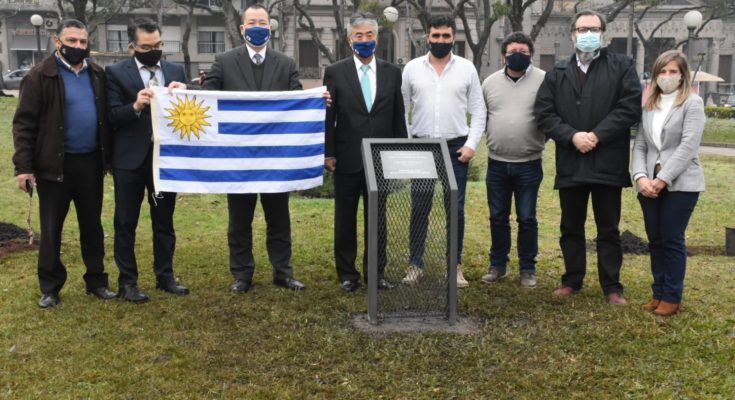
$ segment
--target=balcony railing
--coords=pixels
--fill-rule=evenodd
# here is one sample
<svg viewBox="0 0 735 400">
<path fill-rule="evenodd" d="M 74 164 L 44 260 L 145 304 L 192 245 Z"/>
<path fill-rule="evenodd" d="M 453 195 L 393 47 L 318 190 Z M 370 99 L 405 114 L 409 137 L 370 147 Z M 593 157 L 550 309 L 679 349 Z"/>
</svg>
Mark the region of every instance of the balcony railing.
<svg viewBox="0 0 735 400">
<path fill-rule="evenodd" d="M 108 52 L 126 53 L 128 50 L 128 42 L 125 40 L 107 40 L 107 48 Z M 181 42 L 177 40 L 164 40 L 163 53 L 181 53 Z"/>
<path fill-rule="evenodd" d="M 221 53 L 225 51 L 225 46 L 224 42 L 198 42 L 198 53 L 214 54 Z"/>
</svg>

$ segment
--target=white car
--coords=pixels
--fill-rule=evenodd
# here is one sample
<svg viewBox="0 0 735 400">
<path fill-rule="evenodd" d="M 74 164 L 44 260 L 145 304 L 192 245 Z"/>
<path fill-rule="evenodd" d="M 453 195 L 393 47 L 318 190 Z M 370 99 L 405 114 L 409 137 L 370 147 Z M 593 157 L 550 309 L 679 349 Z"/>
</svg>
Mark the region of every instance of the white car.
<svg viewBox="0 0 735 400">
<path fill-rule="evenodd" d="M 29 69 L 18 69 L 7 73 L 3 75 L 3 81 L 4 85 L 3 89 L 12 90 L 18 90 L 20 86 L 20 83 L 23 78 L 28 73 Z"/>
</svg>

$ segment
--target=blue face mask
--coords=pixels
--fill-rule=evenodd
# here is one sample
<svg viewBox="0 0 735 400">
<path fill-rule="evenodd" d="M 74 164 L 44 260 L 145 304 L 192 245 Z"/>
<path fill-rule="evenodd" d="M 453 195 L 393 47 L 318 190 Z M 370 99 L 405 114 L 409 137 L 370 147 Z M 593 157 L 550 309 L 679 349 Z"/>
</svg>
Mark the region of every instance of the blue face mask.
<svg viewBox="0 0 735 400">
<path fill-rule="evenodd" d="M 359 56 L 363 58 L 368 58 L 374 54 L 376 47 L 377 43 L 374 39 L 370 41 L 356 42 L 352 42 L 353 51 Z"/>
<path fill-rule="evenodd" d="M 263 45 L 267 43 L 270 37 L 270 29 L 265 27 L 256 26 L 246 28 L 243 36 L 245 40 L 253 46 L 258 47 Z"/>
<path fill-rule="evenodd" d="M 578 33 L 576 37 L 576 48 L 583 52 L 593 52 L 601 47 L 601 32 L 593 32 L 589 31 L 585 33 Z"/>
</svg>

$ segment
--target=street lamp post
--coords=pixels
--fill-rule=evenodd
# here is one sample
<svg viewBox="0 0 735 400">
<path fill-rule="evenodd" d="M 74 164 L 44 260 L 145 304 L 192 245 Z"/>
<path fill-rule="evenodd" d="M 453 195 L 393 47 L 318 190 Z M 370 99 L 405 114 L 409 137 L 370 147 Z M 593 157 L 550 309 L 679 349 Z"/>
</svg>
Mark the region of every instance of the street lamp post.
<svg viewBox="0 0 735 400">
<path fill-rule="evenodd" d="M 35 27 L 35 31 L 37 43 L 37 52 L 40 57 L 41 52 L 40 29 L 44 22 L 43 17 L 37 14 L 33 14 L 30 19 L 31 24 Z M 32 59 L 33 59 L 33 64 L 35 64 L 35 53 Z"/>
<path fill-rule="evenodd" d="M 702 24 L 703 17 L 700 11 L 693 10 L 684 15 L 684 22 L 687 27 L 688 31 L 687 46 L 687 56 L 690 63 L 693 63 L 696 55 L 695 43 L 698 38 L 696 33 L 696 29 Z"/>
<path fill-rule="evenodd" d="M 394 7 L 390 6 L 383 9 L 383 14 L 387 21 L 388 21 L 392 24 L 396 22 L 399 18 L 399 11 Z M 395 50 L 395 42 L 391 36 L 389 43 L 390 44 L 389 49 L 389 56 L 388 58 L 389 62 L 394 62 Z M 392 36 L 392 29 L 390 33 Z"/>
</svg>

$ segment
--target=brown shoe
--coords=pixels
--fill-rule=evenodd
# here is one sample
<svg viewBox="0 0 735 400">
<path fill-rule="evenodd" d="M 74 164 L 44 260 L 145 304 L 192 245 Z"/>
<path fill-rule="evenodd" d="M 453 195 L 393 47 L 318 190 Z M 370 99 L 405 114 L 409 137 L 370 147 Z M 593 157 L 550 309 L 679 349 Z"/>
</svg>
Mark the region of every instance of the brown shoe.
<svg viewBox="0 0 735 400">
<path fill-rule="evenodd" d="M 577 293 L 578 291 L 568 286 L 563 286 L 556 288 L 552 293 L 553 296 L 561 298 L 568 297 L 572 295 Z"/>
<path fill-rule="evenodd" d="M 646 311 L 653 312 L 659 305 L 661 301 L 661 300 L 653 298 L 649 301 L 649 302 L 643 305 L 642 304 L 642 309 Z"/>
<path fill-rule="evenodd" d="M 608 295 L 607 296 L 607 300 L 608 304 L 620 306 L 627 305 L 627 301 L 622 294 L 618 293 L 612 293 Z"/>
<path fill-rule="evenodd" d="M 680 309 L 680 303 L 670 303 L 662 300 L 657 308 L 652 312 L 661 316 L 670 316 L 677 313 Z"/>
</svg>

